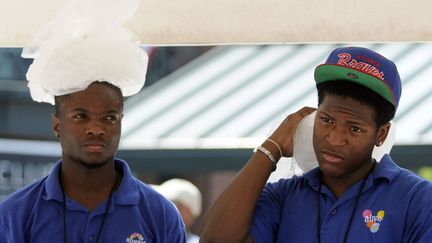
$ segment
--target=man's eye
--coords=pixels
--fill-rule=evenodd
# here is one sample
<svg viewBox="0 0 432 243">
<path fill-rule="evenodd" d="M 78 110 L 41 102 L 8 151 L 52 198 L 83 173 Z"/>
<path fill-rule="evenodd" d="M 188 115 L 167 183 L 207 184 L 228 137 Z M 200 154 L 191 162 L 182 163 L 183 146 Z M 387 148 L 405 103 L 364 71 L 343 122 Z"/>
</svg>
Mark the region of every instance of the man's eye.
<svg viewBox="0 0 432 243">
<path fill-rule="evenodd" d="M 84 114 L 76 114 L 72 116 L 74 117 L 72 118 L 77 119 L 85 119 L 87 116 Z"/>
<path fill-rule="evenodd" d="M 327 117 L 320 117 L 321 121 L 323 121 L 325 123 L 332 123 L 331 119 L 330 119 Z"/>
<path fill-rule="evenodd" d="M 109 115 L 111 116 L 107 116 L 105 119 L 108 121 L 112 122 L 116 122 L 118 119 L 118 117 L 113 115 Z"/>
<path fill-rule="evenodd" d="M 353 126 L 349 128 L 351 129 L 350 130 L 354 132 L 358 133 L 362 132 L 362 129 L 358 127 L 354 126 Z"/>
</svg>

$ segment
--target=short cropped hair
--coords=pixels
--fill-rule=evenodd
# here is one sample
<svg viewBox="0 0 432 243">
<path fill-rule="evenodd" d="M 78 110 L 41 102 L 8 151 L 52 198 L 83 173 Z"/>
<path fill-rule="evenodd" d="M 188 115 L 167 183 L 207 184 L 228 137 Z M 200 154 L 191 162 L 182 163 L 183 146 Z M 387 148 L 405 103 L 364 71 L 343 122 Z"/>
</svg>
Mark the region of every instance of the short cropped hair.
<svg viewBox="0 0 432 243">
<path fill-rule="evenodd" d="M 123 106 L 123 96 L 121 90 L 121 89 L 116 86 L 112 85 L 112 84 L 105 81 L 94 81 L 97 82 L 111 88 L 118 94 Z M 60 105 L 61 103 L 63 98 L 68 96 L 70 94 L 65 94 L 67 95 L 56 96 L 54 97 L 55 103 L 54 108 L 55 106 L 55 113 L 56 115 L 60 115 Z"/>
<path fill-rule="evenodd" d="M 318 96 L 318 106 L 322 103 L 325 98 L 326 94 L 349 97 L 361 103 L 369 106 L 374 109 L 375 115 L 374 119 L 378 127 L 383 125 L 387 123 L 393 119 L 395 114 L 395 109 L 393 105 L 382 97 L 376 93 L 365 86 L 351 82 L 347 81 L 342 81 L 337 80 L 335 81 L 329 81 L 317 84 Z"/>
</svg>

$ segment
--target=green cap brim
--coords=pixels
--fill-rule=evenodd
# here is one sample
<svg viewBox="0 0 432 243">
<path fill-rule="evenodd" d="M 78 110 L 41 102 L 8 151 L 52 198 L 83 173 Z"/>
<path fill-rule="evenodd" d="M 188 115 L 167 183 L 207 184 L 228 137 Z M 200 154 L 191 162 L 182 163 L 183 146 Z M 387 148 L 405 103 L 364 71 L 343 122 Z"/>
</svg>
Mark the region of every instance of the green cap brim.
<svg viewBox="0 0 432 243">
<path fill-rule="evenodd" d="M 378 94 L 395 106 L 395 102 L 390 88 L 385 81 L 371 75 L 342 66 L 324 64 L 317 67 L 314 74 L 315 80 L 317 84 L 329 81 L 344 80 L 353 82 L 365 86 Z"/>
</svg>

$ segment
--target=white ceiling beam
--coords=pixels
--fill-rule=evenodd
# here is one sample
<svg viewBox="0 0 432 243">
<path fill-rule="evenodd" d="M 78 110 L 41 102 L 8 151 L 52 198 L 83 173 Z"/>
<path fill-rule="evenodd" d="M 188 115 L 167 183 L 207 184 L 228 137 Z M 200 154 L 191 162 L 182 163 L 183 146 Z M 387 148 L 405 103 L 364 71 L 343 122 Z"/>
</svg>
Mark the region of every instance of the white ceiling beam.
<svg viewBox="0 0 432 243">
<path fill-rule="evenodd" d="M 432 1 L 424 0 L 403 1 L 385 0 L 378 1 L 374 0 L 353 1 L 331 0 L 320 1 L 316 0 L 204 0 L 185 0 L 181 1 L 163 0 L 141 0 L 141 5 L 133 17 L 127 24 L 132 30 L 139 35 L 141 43 L 151 45 L 203 45 L 253 43 L 293 43 L 316 42 L 383 42 L 432 41 L 432 22 L 430 16 Z M 20 47 L 26 44 L 41 25 L 46 23 L 54 16 L 66 0 L 0 0 L 0 47 Z"/>
</svg>

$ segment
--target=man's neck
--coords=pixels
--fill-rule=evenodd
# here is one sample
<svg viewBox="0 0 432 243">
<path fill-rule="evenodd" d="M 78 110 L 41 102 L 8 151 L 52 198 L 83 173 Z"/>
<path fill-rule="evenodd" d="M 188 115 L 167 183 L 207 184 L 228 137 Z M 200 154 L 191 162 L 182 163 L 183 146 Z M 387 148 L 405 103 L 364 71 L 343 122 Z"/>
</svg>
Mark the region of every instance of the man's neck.
<svg viewBox="0 0 432 243">
<path fill-rule="evenodd" d="M 371 171 L 373 166 L 374 166 L 375 162 L 376 161 L 372 160 L 371 163 L 367 163 L 367 164 L 351 174 L 351 175 L 344 177 L 334 177 L 328 176 L 323 174 L 322 177 L 323 182 L 333 193 L 336 199 L 340 198 L 340 196 L 352 186 L 352 185 L 366 177 L 367 174 Z"/>
<path fill-rule="evenodd" d="M 72 161 L 62 161 L 61 176 L 61 181 L 64 191 L 68 196 L 86 207 L 87 209 L 92 210 L 109 197 L 114 188 L 117 187 L 120 181 L 120 173 L 115 171 L 114 161 L 108 163 L 98 168 L 88 168 Z"/>
</svg>

